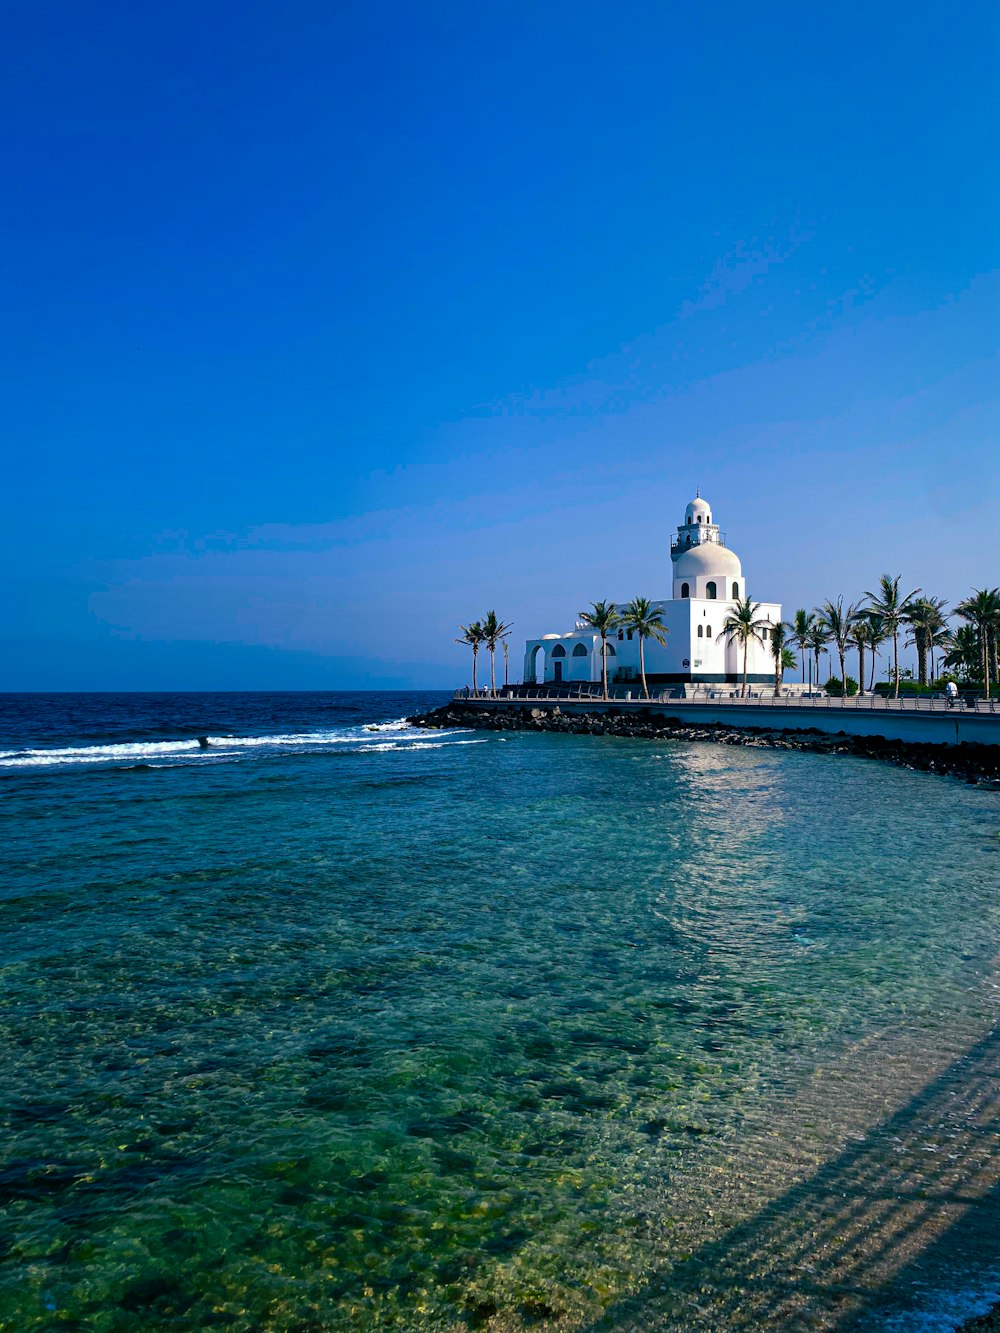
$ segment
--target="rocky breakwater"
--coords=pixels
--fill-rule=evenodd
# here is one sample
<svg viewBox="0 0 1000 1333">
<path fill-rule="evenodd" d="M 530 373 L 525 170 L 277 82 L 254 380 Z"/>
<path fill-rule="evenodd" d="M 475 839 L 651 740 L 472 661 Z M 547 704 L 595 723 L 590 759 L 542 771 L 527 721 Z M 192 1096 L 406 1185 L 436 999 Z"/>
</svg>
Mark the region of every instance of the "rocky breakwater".
<svg viewBox="0 0 1000 1333">
<path fill-rule="evenodd" d="M 413 726 L 429 728 L 477 728 L 504 732 L 521 731 L 659 739 L 835 754 L 882 760 L 912 769 L 953 777 L 975 784 L 1000 785 L 1000 746 L 965 743 L 954 745 L 906 742 L 874 736 L 852 736 L 842 733 L 829 734 L 812 729 L 781 730 L 776 728 L 710 723 L 655 713 L 650 710 L 624 711 L 610 707 L 590 712 L 564 712 L 557 706 L 541 708 L 532 706 L 478 707 L 473 704 L 452 704 L 409 719 Z"/>
</svg>

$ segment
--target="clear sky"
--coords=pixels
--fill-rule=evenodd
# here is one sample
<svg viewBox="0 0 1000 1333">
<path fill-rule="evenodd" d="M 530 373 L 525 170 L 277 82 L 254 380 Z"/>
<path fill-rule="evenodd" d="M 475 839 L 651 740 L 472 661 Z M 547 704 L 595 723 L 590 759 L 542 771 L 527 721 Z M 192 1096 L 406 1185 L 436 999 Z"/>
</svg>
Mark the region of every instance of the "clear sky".
<svg viewBox="0 0 1000 1333">
<path fill-rule="evenodd" d="M 466 678 L 456 626 L 494 607 L 524 637 L 567 628 L 589 600 L 670 595 L 669 536 L 698 484 L 743 561 L 751 595 L 796 607 L 873 587 L 884 569 L 953 601 L 975 586 L 1000 584 L 998 455 L 998 14 L 994 3 L 631 3 L 417 4 L 171 0 L 171 4 L 2 0 L 3 28 L 3 605 L 0 689 L 438 687 Z"/>
</svg>

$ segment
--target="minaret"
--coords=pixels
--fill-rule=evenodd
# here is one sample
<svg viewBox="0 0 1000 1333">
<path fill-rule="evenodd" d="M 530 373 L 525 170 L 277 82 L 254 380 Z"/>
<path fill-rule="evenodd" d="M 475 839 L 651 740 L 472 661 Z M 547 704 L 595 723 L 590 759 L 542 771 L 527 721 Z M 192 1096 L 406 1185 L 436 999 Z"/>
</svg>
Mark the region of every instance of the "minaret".
<svg viewBox="0 0 1000 1333">
<path fill-rule="evenodd" d="M 695 498 L 687 505 L 684 522 L 678 526 L 677 533 L 671 542 L 671 558 L 676 561 L 682 553 L 692 547 L 708 542 L 725 545 L 718 524 L 713 522 L 711 508 L 708 502 L 700 497 L 700 488 L 697 488 Z"/>
</svg>

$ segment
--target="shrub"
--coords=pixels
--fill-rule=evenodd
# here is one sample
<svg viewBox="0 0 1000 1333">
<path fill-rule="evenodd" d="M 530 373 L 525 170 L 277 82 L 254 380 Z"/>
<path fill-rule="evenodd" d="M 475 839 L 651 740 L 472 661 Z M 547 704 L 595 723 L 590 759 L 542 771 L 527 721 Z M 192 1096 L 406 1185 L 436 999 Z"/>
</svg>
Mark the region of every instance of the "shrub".
<svg viewBox="0 0 1000 1333">
<path fill-rule="evenodd" d="M 915 681 L 900 680 L 899 693 L 900 697 L 907 696 L 919 696 L 928 695 L 935 692 L 935 687 L 922 685 Z M 878 695 L 892 696 L 894 692 L 894 685 L 890 682 L 881 681 L 875 684 L 873 692 Z"/>
<path fill-rule="evenodd" d="M 830 677 L 824 687 L 828 695 L 841 698 L 845 693 L 844 683 L 837 677 Z M 857 694 L 859 686 L 857 680 L 850 676 L 846 677 L 846 695 L 850 697 Z"/>
</svg>

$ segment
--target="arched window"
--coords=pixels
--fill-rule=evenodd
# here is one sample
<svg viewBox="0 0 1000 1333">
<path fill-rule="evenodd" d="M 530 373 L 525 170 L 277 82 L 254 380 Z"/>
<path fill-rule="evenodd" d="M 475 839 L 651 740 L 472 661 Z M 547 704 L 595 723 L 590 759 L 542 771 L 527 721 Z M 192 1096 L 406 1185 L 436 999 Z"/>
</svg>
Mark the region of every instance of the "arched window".
<svg viewBox="0 0 1000 1333">
<path fill-rule="evenodd" d="M 697 519 L 697 524 L 701 524 L 702 520 L 702 516 L 698 514 Z"/>
<path fill-rule="evenodd" d="M 690 591 L 689 584 L 685 582 L 681 587 L 681 598 L 690 598 Z"/>
<path fill-rule="evenodd" d="M 703 626 L 699 623 L 697 631 L 697 637 L 702 638 L 703 636 Z"/>
<path fill-rule="evenodd" d="M 619 629 L 617 636 L 619 641 L 624 641 L 624 629 Z"/>
<path fill-rule="evenodd" d="M 617 656 L 616 651 L 612 643 L 608 642 L 607 645 L 607 656 L 612 657 Z"/>
<path fill-rule="evenodd" d="M 732 586 L 732 600 L 739 600 L 739 585 L 737 581 L 733 581 Z"/>
<path fill-rule="evenodd" d="M 589 655 L 587 646 L 582 643 L 578 643 L 573 650 L 572 657 L 586 657 Z"/>
<path fill-rule="evenodd" d="M 706 624 L 706 631 L 705 638 L 711 639 L 712 635 L 711 626 Z"/>
<path fill-rule="evenodd" d="M 552 658 L 561 658 L 566 656 L 565 648 L 560 644 L 556 644 L 553 648 L 551 654 Z"/>
<path fill-rule="evenodd" d="M 715 581 L 709 581 L 706 587 L 706 597 L 709 599 L 717 599 L 717 587 Z"/>
</svg>

